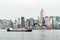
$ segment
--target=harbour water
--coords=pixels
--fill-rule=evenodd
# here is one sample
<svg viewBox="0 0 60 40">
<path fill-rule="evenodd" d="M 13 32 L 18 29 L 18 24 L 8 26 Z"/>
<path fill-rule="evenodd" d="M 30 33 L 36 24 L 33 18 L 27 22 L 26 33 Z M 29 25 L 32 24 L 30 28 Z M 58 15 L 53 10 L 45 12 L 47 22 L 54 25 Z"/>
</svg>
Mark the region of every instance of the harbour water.
<svg viewBox="0 0 60 40">
<path fill-rule="evenodd" d="M 40 30 L 34 30 L 31 32 L 8 32 L 5 30 L 0 30 L 0 40 L 60 40 L 60 30 L 42 30 L 44 31 Z"/>
</svg>

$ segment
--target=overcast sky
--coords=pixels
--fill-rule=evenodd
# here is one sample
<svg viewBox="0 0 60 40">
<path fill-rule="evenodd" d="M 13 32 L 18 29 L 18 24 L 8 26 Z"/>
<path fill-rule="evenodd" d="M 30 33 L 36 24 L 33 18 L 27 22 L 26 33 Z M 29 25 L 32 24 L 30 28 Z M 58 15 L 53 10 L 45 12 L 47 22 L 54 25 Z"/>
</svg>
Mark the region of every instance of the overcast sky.
<svg viewBox="0 0 60 40">
<path fill-rule="evenodd" d="M 37 18 L 39 15 L 42 7 L 44 9 L 45 15 L 49 16 L 53 15 L 51 16 L 60 16 L 60 0 L 0 0 L 0 19 L 12 19 L 13 20 L 18 18 L 19 17 L 24 16 L 25 18 L 34 17 L 32 18 Z"/>
</svg>

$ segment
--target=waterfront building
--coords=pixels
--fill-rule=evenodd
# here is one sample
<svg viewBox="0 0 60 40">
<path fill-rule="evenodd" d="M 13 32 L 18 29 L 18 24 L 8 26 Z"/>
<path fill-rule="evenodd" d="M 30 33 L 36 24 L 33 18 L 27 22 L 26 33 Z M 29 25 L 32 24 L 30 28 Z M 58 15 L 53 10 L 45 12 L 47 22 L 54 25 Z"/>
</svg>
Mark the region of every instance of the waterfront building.
<svg viewBox="0 0 60 40">
<path fill-rule="evenodd" d="M 60 17 L 56 16 L 56 20 L 58 25 L 58 29 L 60 29 Z"/>
<path fill-rule="evenodd" d="M 60 22 L 58 22 L 58 29 L 60 29 Z"/>
<path fill-rule="evenodd" d="M 0 19 L 0 28 L 3 28 L 3 20 Z"/>
<path fill-rule="evenodd" d="M 50 16 L 51 19 L 52 17 L 52 21 L 53 29 L 59 29 L 59 22 L 58 24 L 59 20 L 58 16 Z"/>
<path fill-rule="evenodd" d="M 32 18 L 28 19 L 30 20 L 30 27 L 32 28 L 34 24 L 34 19 Z"/>
<path fill-rule="evenodd" d="M 7 20 L 7 28 L 10 28 L 10 20 Z"/>
<path fill-rule="evenodd" d="M 25 27 L 25 18 L 23 17 L 21 17 L 21 28 Z"/>
<path fill-rule="evenodd" d="M 60 22 L 60 17 L 56 16 L 56 21 L 59 22 Z"/>
<path fill-rule="evenodd" d="M 33 28 L 31 29 L 40 30 L 41 29 L 39 24 L 38 23 L 34 23 Z"/>
<path fill-rule="evenodd" d="M 42 7 L 40 17 L 43 17 L 41 18 L 45 17 L 44 13 L 44 9 Z"/>
<path fill-rule="evenodd" d="M 13 23 L 11 19 L 10 21 L 10 28 L 14 28 L 13 25 Z"/>
<path fill-rule="evenodd" d="M 45 16 L 45 18 L 50 18 L 47 16 Z"/>
<path fill-rule="evenodd" d="M 39 21 L 38 20 L 34 20 L 34 23 L 39 23 Z"/>
<path fill-rule="evenodd" d="M 47 28 L 50 29 L 52 29 L 52 18 L 48 18 L 47 24 Z"/>
<path fill-rule="evenodd" d="M 46 16 L 45 19 L 45 23 L 47 29 L 48 27 L 48 22 L 49 24 L 48 19 L 49 17 Z"/>
<path fill-rule="evenodd" d="M 7 20 L 5 19 L 3 19 L 3 27 L 2 28 L 4 29 L 8 27 L 7 24 Z"/>
<path fill-rule="evenodd" d="M 40 12 L 40 16 L 38 18 L 39 24 L 43 25 L 42 24 L 43 18 L 45 19 L 45 17 L 44 12 L 43 7 Z"/>
<path fill-rule="evenodd" d="M 18 23 L 16 19 L 13 24 L 15 30 L 16 29 L 18 28 Z"/>
<path fill-rule="evenodd" d="M 47 22 L 49 17 L 47 16 L 45 16 L 45 25 Z"/>
<path fill-rule="evenodd" d="M 58 24 L 59 26 L 59 30 L 60 28 L 60 23 Z"/>
<path fill-rule="evenodd" d="M 18 18 L 18 25 L 17 25 L 19 29 L 20 27 L 20 18 Z"/>
<path fill-rule="evenodd" d="M 2 22 L 4 21 L 0 19 L 0 24 L 4 23 Z"/>
<path fill-rule="evenodd" d="M 39 22 L 38 20 L 34 20 L 34 24 L 33 27 L 34 25 L 33 29 L 37 29 L 37 30 L 42 28 L 40 27 Z"/>
<path fill-rule="evenodd" d="M 30 20 L 28 19 L 26 19 L 26 20 L 25 24 L 26 22 L 26 27 L 30 27 Z"/>
<path fill-rule="evenodd" d="M 56 17 L 52 16 L 49 17 L 52 18 L 52 29 L 56 28 L 55 27 L 55 24 L 54 26 L 56 19 Z"/>
</svg>

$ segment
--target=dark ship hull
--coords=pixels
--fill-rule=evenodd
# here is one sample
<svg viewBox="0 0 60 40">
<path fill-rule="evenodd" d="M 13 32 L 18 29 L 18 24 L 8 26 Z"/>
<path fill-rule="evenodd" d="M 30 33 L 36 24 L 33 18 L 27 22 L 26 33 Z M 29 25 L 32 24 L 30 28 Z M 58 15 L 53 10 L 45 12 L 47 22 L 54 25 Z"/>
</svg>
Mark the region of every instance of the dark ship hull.
<svg viewBox="0 0 60 40">
<path fill-rule="evenodd" d="M 12 29 L 12 30 L 8 28 L 7 31 L 8 32 L 32 32 L 32 30 L 31 29 L 23 30 Z"/>
</svg>

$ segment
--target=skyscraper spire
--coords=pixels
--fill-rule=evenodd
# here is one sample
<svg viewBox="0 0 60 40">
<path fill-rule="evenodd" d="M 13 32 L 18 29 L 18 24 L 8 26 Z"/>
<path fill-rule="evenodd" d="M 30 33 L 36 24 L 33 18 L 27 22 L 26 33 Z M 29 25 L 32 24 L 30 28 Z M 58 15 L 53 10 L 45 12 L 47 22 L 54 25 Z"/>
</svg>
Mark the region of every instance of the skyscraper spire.
<svg viewBox="0 0 60 40">
<path fill-rule="evenodd" d="M 40 14 L 40 17 L 44 17 L 44 11 L 42 7 Z"/>
<path fill-rule="evenodd" d="M 44 17 L 45 19 L 44 15 L 44 12 L 43 7 L 40 12 L 40 16 L 38 18 L 39 23 L 42 24 L 42 21 Z"/>
</svg>

